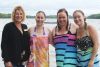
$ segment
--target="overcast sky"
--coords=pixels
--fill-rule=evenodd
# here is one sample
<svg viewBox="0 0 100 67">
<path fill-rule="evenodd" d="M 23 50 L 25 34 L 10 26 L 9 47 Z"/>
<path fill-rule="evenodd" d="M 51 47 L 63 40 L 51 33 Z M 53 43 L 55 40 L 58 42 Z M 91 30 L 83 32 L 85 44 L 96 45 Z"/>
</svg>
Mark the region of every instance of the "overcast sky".
<svg viewBox="0 0 100 67">
<path fill-rule="evenodd" d="M 24 8 L 26 14 L 29 15 L 35 15 L 37 11 L 42 10 L 43 11 L 48 15 L 56 15 L 57 11 L 61 8 L 66 8 L 70 16 L 71 14 L 72 16 L 73 11 L 77 9 L 79 9 L 83 10 L 86 15 L 87 17 L 87 15 L 100 13 L 100 0 L 0 0 L 0 13 L 11 13 L 15 6 L 20 5 Z"/>
</svg>

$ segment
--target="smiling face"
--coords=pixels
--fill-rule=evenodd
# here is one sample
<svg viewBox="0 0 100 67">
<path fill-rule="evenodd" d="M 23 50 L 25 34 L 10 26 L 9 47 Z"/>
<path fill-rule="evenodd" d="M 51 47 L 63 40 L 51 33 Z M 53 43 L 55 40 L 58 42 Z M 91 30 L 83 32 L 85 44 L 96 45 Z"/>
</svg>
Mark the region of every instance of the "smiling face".
<svg viewBox="0 0 100 67">
<path fill-rule="evenodd" d="M 67 16 L 65 12 L 63 11 L 64 12 L 59 12 L 57 16 L 58 24 L 61 26 L 66 26 L 67 24 Z"/>
<path fill-rule="evenodd" d="M 79 27 L 84 27 L 85 17 L 83 13 L 84 12 L 76 11 L 73 13 L 74 21 Z"/>
<path fill-rule="evenodd" d="M 23 13 L 21 10 L 17 10 L 15 11 L 14 20 L 17 22 L 22 22 L 23 18 L 24 18 Z"/>
<path fill-rule="evenodd" d="M 17 6 L 17 8 L 16 6 L 12 13 L 12 19 L 14 23 L 19 23 L 23 22 L 25 18 L 25 14 L 23 8 L 21 6 Z"/>
<path fill-rule="evenodd" d="M 36 14 L 36 18 L 35 18 L 37 26 L 42 26 L 45 20 L 45 14 L 43 12 L 39 12 Z"/>
</svg>

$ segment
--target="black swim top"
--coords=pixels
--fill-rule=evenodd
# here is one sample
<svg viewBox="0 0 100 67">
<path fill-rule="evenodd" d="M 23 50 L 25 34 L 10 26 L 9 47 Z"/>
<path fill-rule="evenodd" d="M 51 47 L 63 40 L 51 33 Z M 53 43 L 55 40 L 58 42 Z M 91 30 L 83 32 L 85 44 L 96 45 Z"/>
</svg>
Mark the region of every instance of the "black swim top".
<svg viewBox="0 0 100 67">
<path fill-rule="evenodd" d="M 93 42 L 90 36 L 88 34 L 87 36 L 87 32 L 86 32 L 86 36 L 82 37 L 83 38 L 76 39 L 75 43 L 78 49 L 79 48 L 81 50 L 85 51 L 86 50 L 90 47 L 93 47 Z"/>
</svg>

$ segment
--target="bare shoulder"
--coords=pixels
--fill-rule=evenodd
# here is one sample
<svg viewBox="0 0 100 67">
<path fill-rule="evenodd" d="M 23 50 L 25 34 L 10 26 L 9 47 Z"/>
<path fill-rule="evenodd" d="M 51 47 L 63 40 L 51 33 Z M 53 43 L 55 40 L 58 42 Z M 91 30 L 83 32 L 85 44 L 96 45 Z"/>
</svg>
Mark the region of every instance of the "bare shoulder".
<svg viewBox="0 0 100 67">
<path fill-rule="evenodd" d="M 78 29 L 78 27 L 75 23 L 71 23 L 70 30 L 71 33 L 74 34 L 75 34 L 77 29 Z"/>
<path fill-rule="evenodd" d="M 30 27 L 28 31 L 29 31 L 30 34 L 34 29 L 34 27 Z"/>
<path fill-rule="evenodd" d="M 87 29 L 90 35 L 92 36 L 93 35 L 97 35 L 97 31 L 94 26 L 90 25 L 87 25 Z"/>
<path fill-rule="evenodd" d="M 53 33 L 56 29 L 56 28 L 55 26 L 52 30 Z"/>
<path fill-rule="evenodd" d="M 51 31 L 51 33 L 54 37 L 55 35 L 55 34 L 57 30 L 56 28 L 58 27 L 54 27 Z"/>
<path fill-rule="evenodd" d="M 73 22 L 72 24 L 71 22 L 71 27 L 74 27 L 76 29 L 80 28 L 77 26 L 79 25 L 77 25 Z"/>
<path fill-rule="evenodd" d="M 87 25 L 88 32 L 89 30 L 91 32 L 96 31 L 95 27 L 91 25 Z"/>
</svg>

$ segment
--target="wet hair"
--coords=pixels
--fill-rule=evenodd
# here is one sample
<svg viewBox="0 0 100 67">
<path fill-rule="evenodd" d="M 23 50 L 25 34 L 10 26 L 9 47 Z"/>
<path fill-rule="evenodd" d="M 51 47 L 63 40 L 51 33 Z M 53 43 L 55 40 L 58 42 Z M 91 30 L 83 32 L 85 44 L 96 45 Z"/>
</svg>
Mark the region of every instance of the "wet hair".
<svg viewBox="0 0 100 67">
<path fill-rule="evenodd" d="M 20 6 L 16 6 L 13 11 L 12 14 L 11 18 L 12 16 L 12 21 L 15 22 L 15 18 L 14 15 L 15 17 L 15 13 L 17 10 L 21 10 L 23 14 L 23 18 L 22 21 L 24 21 L 25 17 L 25 13 L 22 7 Z"/>
<path fill-rule="evenodd" d="M 65 19 L 67 19 L 67 23 L 66 30 L 68 30 L 69 21 L 68 14 L 67 10 L 65 8 L 59 9 L 57 13 L 57 17 L 60 12 L 64 12 L 66 14 L 67 18 Z M 58 32 L 61 28 L 58 22 L 58 18 L 57 21 Z"/>
<path fill-rule="evenodd" d="M 85 16 L 84 12 L 81 10 L 75 10 L 73 14 L 73 15 L 77 12 L 81 13 L 84 17 Z M 84 28 L 87 29 L 87 25 L 86 18 L 84 18 L 84 25 L 85 23 Z"/>
<path fill-rule="evenodd" d="M 38 11 L 36 14 L 37 17 L 37 14 L 42 13 L 46 19 L 46 15 L 45 12 L 41 11 Z"/>
</svg>

